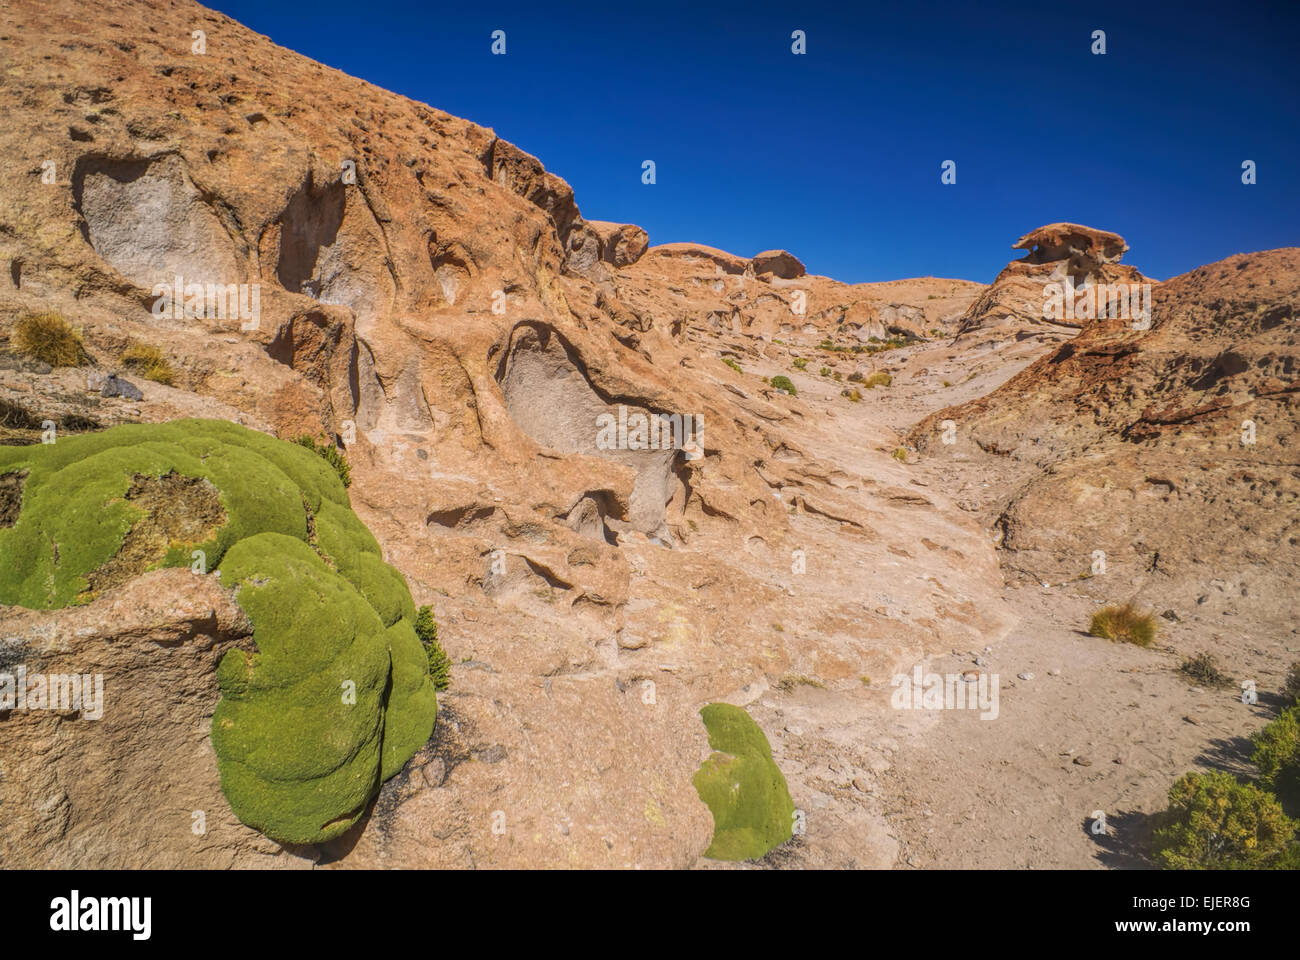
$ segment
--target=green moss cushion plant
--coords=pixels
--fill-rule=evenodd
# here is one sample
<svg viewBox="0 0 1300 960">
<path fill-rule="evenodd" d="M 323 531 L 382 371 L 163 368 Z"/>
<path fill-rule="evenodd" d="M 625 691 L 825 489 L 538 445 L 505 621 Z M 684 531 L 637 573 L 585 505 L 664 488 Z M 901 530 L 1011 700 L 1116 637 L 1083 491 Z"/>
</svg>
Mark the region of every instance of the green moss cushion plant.
<svg viewBox="0 0 1300 960">
<path fill-rule="evenodd" d="M 212 739 L 226 796 L 239 819 L 281 842 L 312 843 L 336 837 L 358 819 L 384 779 L 397 772 L 431 734 L 438 707 L 423 648 L 414 631 L 416 611 L 402 574 L 383 562 L 377 542 L 353 512 L 337 472 L 312 451 L 224 421 L 188 420 L 156 425 L 129 425 L 26 447 L 0 447 L 0 479 L 21 498 L 16 512 L 9 506 L 0 529 L 0 602 L 44 610 L 92 600 L 97 592 L 153 568 L 194 565 L 198 550 L 204 570 L 215 570 L 253 623 L 256 651 L 229 650 L 216 672 L 221 699 L 213 716 Z"/>
<path fill-rule="evenodd" d="M 762 731 L 743 709 L 726 703 L 714 703 L 702 708 L 701 714 L 713 753 L 694 776 L 693 783 L 702 800 L 708 805 L 713 815 L 715 827 L 712 843 L 704 854 L 707 858 L 732 861 L 758 859 L 792 836 L 794 807 L 784 778 L 772 757 L 769 744 Z"/>
</svg>

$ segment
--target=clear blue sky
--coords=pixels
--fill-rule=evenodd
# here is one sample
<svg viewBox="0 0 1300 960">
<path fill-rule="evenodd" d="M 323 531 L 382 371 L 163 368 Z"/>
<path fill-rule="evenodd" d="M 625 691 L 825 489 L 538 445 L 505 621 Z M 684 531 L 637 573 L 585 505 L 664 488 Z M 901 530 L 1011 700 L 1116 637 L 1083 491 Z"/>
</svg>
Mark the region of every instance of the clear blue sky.
<svg viewBox="0 0 1300 960">
<path fill-rule="evenodd" d="M 911 3 L 678 4 L 660 1 L 421 3 L 410 0 L 212 0 L 211 5 L 291 49 L 396 92 L 495 129 L 572 184 L 584 217 L 641 224 L 654 242 L 695 241 L 747 256 L 774 246 L 792 251 L 814 272 L 854 283 L 933 274 L 988 282 L 1013 255 L 1009 245 L 1044 222 L 1073 221 L 1120 232 L 1131 245 L 1125 259 L 1160 280 L 1238 252 L 1300 245 L 1300 3 L 1087 3 Z M 491 32 L 506 30 L 507 55 L 491 55 Z M 657 164 L 657 184 L 641 184 L 641 164 L 648 158 Z M 790 52 L 794 29 L 807 32 L 807 55 Z M 1257 162 L 1257 184 L 1241 184 L 1243 160 Z M 956 185 L 939 182 L 944 160 L 956 160 Z M 1090 53 L 1094 29 L 1106 31 L 1106 55 Z"/>
</svg>

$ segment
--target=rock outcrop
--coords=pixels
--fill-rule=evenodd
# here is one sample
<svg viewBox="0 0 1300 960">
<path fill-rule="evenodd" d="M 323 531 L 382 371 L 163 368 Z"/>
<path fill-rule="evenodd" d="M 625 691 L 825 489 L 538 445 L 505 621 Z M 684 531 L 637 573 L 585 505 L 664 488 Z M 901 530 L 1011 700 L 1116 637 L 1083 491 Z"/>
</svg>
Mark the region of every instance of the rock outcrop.
<svg viewBox="0 0 1300 960">
<path fill-rule="evenodd" d="M 1118 234 L 1076 224 L 1056 223 L 1033 230 L 1014 243 L 1012 248 L 1030 251 L 1024 258 L 1011 262 L 959 320 L 957 334 L 964 342 L 994 346 L 1010 341 L 1034 340 L 1048 344 L 1075 336 L 1091 316 L 1074 309 L 1075 299 L 1082 303 L 1087 289 L 1136 286 L 1139 290 L 1153 282 L 1131 266 L 1118 263 L 1128 246 Z"/>
<path fill-rule="evenodd" d="M 1300 248 L 1233 256 L 1155 286 L 1149 331 L 1121 318 L 1092 321 L 1074 339 L 1047 353 L 986 397 L 932 414 L 912 433 L 916 443 L 932 457 L 976 458 L 987 470 L 1016 476 L 1016 493 L 995 518 L 1007 564 L 1041 581 L 1070 579 L 1091 571 L 1094 551 L 1103 551 L 1110 574 L 1132 584 L 1155 578 L 1167 584 L 1166 595 L 1205 590 L 1210 580 L 1245 575 L 1258 604 L 1295 593 L 1300 541 L 1300 474 L 1296 469 L 1300 416 Z M 940 435 L 943 421 L 953 421 L 955 443 L 945 446 Z"/>
</svg>

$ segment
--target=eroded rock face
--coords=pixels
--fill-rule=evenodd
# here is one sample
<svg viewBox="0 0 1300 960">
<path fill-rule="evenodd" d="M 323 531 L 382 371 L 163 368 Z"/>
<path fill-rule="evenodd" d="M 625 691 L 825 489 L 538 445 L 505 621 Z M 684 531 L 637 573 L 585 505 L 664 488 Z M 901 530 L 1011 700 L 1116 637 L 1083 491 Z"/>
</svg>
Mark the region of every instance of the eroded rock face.
<svg viewBox="0 0 1300 960">
<path fill-rule="evenodd" d="M 1294 308 L 1300 299 L 1300 249 L 1289 248 L 1227 258 L 1155 286 L 1150 330 L 1136 330 L 1125 320 L 1095 321 L 983 399 L 935 413 L 917 427 L 913 438 L 932 455 L 970 456 L 1019 478 L 1019 490 L 996 519 L 1010 564 L 1043 580 L 1074 577 L 1090 568 L 1092 550 L 1104 551 L 1111 572 L 1131 583 L 1160 579 L 1164 596 L 1204 588 L 1209 579 L 1248 573 L 1258 596 L 1294 596 L 1300 483 L 1295 468 L 1300 412 L 1300 325 Z M 956 443 L 945 450 L 938 439 L 938 423 L 954 420 Z"/>
<path fill-rule="evenodd" d="M 1075 336 L 1087 318 L 1074 316 L 1074 311 L 1053 308 L 1058 289 L 1065 298 L 1081 298 L 1089 286 L 1096 288 L 1115 286 L 1143 288 L 1154 283 L 1133 267 L 1118 262 L 1128 248 L 1122 237 L 1114 233 L 1076 224 L 1058 223 L 1038 228 L 1019 239 L 1012 248 L 1030 251 L 1024 258 L 1011 262 L 959 321 L 958 336 L 966 343 L 996 346 L 1012 341 L 1033 339 L 1041 343 L 1052 343 Z"/>
<path fill-rule="evenodd" d="M 208 732 L 218 696 L 214 671 L 223 654 L 235 647 L 252 648 L 252 628 L 245 615 L 214 578 L 174 569 L 145 574 L 103 594 L 91 604 L 63 611 L 34 611 L 0 606 L 0 671 L 102 677 L 102 702 L 83 695 L 83 710 L 16 710 L 0 713 L 6 775 L 0 779 L 0 854 L 8 866 L 36 869 L 130 868 L 135 869 L 309 867 L 316 855 L 311 849 L 287 849 L 239 822 L 224 799 Z"/>
<path fill-rule="evenodd" d="M 638 227 L 583 220 L 565 181 L 491 131 L 373 87 L 277 47 L 226 17 L 190 3 L 97 10 L 67 1 L 18 0 L 6 9 L 7 85 L 31 115 L 0 130 L 0 142 L 18 169 L 83 171 L 80 202 L 74 184 L 4 194 L 4 218 L 42 229 L 0 233 L 0 257 L 18 279 L 0 286 L 0 325 L 37 308 L 75 315 L 100 371 L 134 340 L 158 346 L 178 371 L 174 387 L 145 381 L 139 401 L 94 397 L 102 423 L 216 415 L 280 435 L 339 438 L 352 465 L 351 503 L 422 603 L 434 604 L 455 676 L 419 771 L 441 762 L 441 775 L 399 771 L 354 828 L 330 844 L 334 866 L 690 866 L 708 846 L 713 821 L 690 780 L 710 751 L 697 711 L 706 702 L 752 698 L 790 671 L 815 677 L 849 697 L 862 696 L 861 675 L 885 676 L 929 651 L 990 643 L 1010 625 L 988 537 L 937 491 L 911 487 L 890 430 L 833 422 L 821 408 L 734 373 L 716 355 L 727 349 L 741 368 L 769 358 L 775 342 L 871 346 L 897 329 L 949 330 L 982 287 L 933 278 L 853 286 L 806 274 L 792 255 L 771 251 L 752 259 L 689 243 L 650 247 Z M 260 285 L 260 317 L 153 315 L 155 271 L 179 267 L 196 279 Z M 28 857 L 63 863 L 65 836 L 98 865 L 133 865 L 142 857 L 130 832 L 113 833 L 91 852 L 91 801 L 71 804 L 64 832 L 43 833 L 34 818 L 49 792 L 20 796 Z M 597 417 L 617 408 L 703 418 L 702 455 L 599 447 Z M 0 371 L 0 383 L 36 417 L 86 404 L 83 371 Z M 150 819 L 154 800 L 168 808 L 210 801 L 108 794 L 125 823 Z M 168 782 L 192 783 L 213 759 L 201 737 L 183 761 L 197 772 L 166 770 Z M 206 30 L 209 56 L 191 56 L 185 37 Z M 165 580 L 161 598 L 191 596 L 188 581 Z M 73 623 L 80 609 L 43 615 L 42 624 Z M 184 862 L 180 845 L 151 863 Z M 507 833 L 493 833 L 490 816 L 500 810 Z M 200 696 L 179 717 L 211 709 Z"/>
</svg>

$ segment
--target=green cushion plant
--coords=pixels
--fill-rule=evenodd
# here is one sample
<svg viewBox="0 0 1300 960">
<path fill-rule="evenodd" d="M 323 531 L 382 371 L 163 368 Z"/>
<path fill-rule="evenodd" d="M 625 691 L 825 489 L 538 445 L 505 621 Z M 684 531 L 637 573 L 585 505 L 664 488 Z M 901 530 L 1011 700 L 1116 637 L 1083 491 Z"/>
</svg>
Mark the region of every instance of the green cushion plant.
<svg viewBox="0 0 1300 960">
<path fill-rule="evenodd" d="M 224 792 L 238 818 L 280 842 L 317 843 L 341 834 L 359 818 L 384 779 L 396 773 L 432 733 L 438 707 L 424 649 L 415 633 L 415 607 L 402 574 L 383 562 L 376 540 L 352 511 L 342 481 L 332 465 L 308 449 L 224 421 L 186 420 L 154 425 L 127 425 L 32 446 L 0 447 L 0 475 L 21 483 L 21 504 L 11 525 L 0 527 L 0 603 L 50 610 L 94 599 L 96 583 L 114 583 L 154 568 L 195 565 L 217 573 L 253 623 L 256 652 L 230 649 L 216 670 L 221 699 L 213 715 L 212 738 Z M 190 492 L 205 506 L 188 526 L 162 514 L 184 512 Z M 132 494 L 164 482 L 187 496 L 142 498 Z"/>
</svg>

